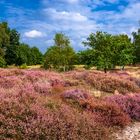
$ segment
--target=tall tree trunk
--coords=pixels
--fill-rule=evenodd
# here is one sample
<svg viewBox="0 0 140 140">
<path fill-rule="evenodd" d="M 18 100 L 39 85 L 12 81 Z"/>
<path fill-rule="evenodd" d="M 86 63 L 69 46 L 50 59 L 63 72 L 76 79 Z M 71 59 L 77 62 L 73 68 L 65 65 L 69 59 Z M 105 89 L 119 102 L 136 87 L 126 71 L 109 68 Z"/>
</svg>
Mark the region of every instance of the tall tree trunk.
<svg viewBox="0 0 140 140">
<path fill-rule="evenodd" d="M 106 74 L 107 72 L 107 68 L 105 66 L 104 71 Z"/>
<path fill-rule="evenodd" d="M 125 66 L 123 65 L 121 68 L 122 72 L 123 71 Z"/>
</svg>

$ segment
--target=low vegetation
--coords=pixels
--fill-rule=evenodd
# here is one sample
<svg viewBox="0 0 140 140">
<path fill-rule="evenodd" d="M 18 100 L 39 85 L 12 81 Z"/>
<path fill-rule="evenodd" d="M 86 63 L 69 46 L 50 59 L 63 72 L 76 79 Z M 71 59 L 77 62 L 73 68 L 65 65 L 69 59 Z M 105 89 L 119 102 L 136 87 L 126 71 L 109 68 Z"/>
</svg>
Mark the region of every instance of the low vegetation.
<svg viewBox="0 0 140 140">
<path fill-rule="evenodd" d="M 54 71 L 36 70 L 10 69 L 0 69 L 0 95 L 1 99 L 0 108 L 0 139 L 24 139 L 26 136 L 26 139 L 38 139 L 43 140 L 58 139 L 70 139 L 89 140 L 93 139 L 98 140 L 111 140 L 113 135 L 118 129 L 122 129 L 133 121 L 140 121 L 140 114 L 139 112 L 140 106 L 139 96 L 140 86 L 134 81 L 138 78 L 133 78 L 126 72 L 120 72 L 104 74 L 103 72 L 93 71 L 74 71 L 62 73 L 52 72 Z M 97 88 L 101 93 L 101 97 L 96 98 L 94 95 L 95 90 L 91 90 Z M 109 87 L 110 84 L 106 81 L 101 80 L 100 76 L 108 78 L 109 83 L 112 83 L 115 88 Z M 121 77 L 121 83 L 129 82 L 131 78 L 130 86 L 123 86 L 123 84 L 118 84 L 120 81 Z M 106 85 L 110 90 L 106 90 L 106 88 L 100 88 L 99 90 L 99 85 Z M 97 82 L 96 84 L 90 83 L 91 78 L 95 78 Z M 116 78 L 116 83 L 111 79 Z M 118 90 L 117 94 L 116 96 L 115 90 Z M 135 87 L 133 92 L 132 90 L 134 86 Z M 118 91 L 123 88 L 123 90 Z"/>
<path fill-rule="evenodd" d="M 108 97 L 106 99 L 108 102 L 115 103 L 126 113 L 130 116 L 131 119 L 138 121 L 140 121 L 140 94 L 134 94 L 136 95 L 131 94 L 126 96 L 120 95 L 119 95 Z"/>
</svg>

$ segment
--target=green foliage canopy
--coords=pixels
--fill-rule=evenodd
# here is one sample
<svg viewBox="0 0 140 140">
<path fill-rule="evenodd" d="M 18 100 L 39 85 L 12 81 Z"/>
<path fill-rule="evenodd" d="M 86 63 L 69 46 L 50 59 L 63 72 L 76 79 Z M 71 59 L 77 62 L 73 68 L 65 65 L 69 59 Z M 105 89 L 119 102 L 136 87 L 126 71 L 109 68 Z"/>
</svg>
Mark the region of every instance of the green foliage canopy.
<svg viewBox="0 0 140 140">
<path fill-rule="evenodd" d="M 131 42 L 131 41 L 127 35 L 113 35 L 103 32 L 97 32 L 94 34 L 95 33 L 90 34 L 88 38 L 87 37 L 87 41 L 83 42 L 84 45 L 90 47 L 92 51 L 93 57 L 91 57 L 94 62 L 94 64 L 90 59 L 89 64 L 90 66 L 90 63 L 92 67 L 92 64 L 96 66 L 98 70 L 99 69 L 104 69 L 106 73 L 107 68 L 108 69 L 114 68 L 117 65 L 123 66 L 129 64 L 133 62 L 134 56 L 133 58 L 134 48 Z M 91 56 L 91 53 L 90 54 Z M 87 64 L 87 61 L 86 62 Z"/>
<path fill-rule="evenodd" d="M 21 65 L 26 63 L 28 65 L 32 65 L 41 64 L 43 61 L 43 56 L 42 54 L 37 47 L 33 47 L 32 49 L 29 45 L 22 43 L 20 43 L 20 34 L 15 29 L 11 29 L 8 27 L 8 23 L 4 22 L 0 23 L 0 52 L 1 64 L 4 62 L 4 65 Z M 0 66 L 1 68 L 1 65 Z"/>
<path fill-rule="evenodd" d="M 74 61 L 75 53 L 73 49 L 70 45 L 70 40 L 69 42 L 68 36 L 67 38 L 64 34 L 60 33 L 57 33 L 55 36 L 54 40 L 55 42 L 54 46 L 50 47 L 45 54 L 45 58 L 46 58 L 44 65 L 45 69 L 52 68 L 59 70 L 66 71 L 72 68 L 73 63 Z"/>
<path fill-rule="evenodd" d="M 133 44 L 135 48 L 135 53 L 134 54 L 135 56 L 134 63 L 140 63 L 140 30 L 139 28 L 137 32 L 134 32 L 132 33 L 133 37 Z"/>
</svg>

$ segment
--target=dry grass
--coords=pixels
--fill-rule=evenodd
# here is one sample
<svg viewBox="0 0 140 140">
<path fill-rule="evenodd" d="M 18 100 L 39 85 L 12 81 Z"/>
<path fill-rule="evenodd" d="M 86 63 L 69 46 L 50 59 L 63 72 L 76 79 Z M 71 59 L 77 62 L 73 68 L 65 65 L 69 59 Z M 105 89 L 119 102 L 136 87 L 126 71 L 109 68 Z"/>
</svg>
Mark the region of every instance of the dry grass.
<svg viewBox="0 0 140 140">
<path fill-rule="evenodd" d="M 37 69 L 41 68 L 41 65 L 34 65 L 30 66 L 26 66 L 30 69 Z"/>
</svg>

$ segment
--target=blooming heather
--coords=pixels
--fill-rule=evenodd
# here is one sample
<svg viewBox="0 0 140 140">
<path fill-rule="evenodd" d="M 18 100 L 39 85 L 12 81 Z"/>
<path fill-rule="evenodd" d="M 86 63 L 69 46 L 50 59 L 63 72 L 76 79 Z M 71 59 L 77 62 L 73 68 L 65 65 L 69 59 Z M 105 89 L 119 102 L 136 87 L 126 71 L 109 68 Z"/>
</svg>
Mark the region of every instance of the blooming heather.
<svg viewBox="0 0 140 140">
<path fill-rule="evenodd" d="M 91 72 L 90 71 L 86 71 L 84 72 L 70 72 L 65 75 L 68 77 L 72 77 L 74 79 L 78 79 L 79 81 L 83 80 L 85 83 L 90 85 L 96 89 L 107 92 L 112 93 L 117 89 L 120 93 L 124 94 L 130 92 L 136 92 L 140 90 L 138 82 L 138 80 L 130 80 L 132 79 L 128 74 L 118 73 L 119 74 L 109 73 L 105 74 L 105 73 L 95 71 Z"/>
<path fill-rule="evenodd" d="M 36 139 L 40 140 L 61 139 L 59 140 L 68 139 L 81 139 L 85 140 L 96 139 L 101 139 L 103 136 L 105 140 L 109 140 L 108 135 L 109 137 L 108 130 L 103 126 L 98 125 L 90 118 L 93 116 L 86 114 L 80 113 L 66 105 L 62 105 L 57 109 L 59 110 L 51 110 L 44 105 L 48 102 L 42 98 L 43 97 L 38 94 L 32 93 L 13 94 L 15 95 L 11 94 L 6 95 L 4 92 L 0 92 L 0 96 L 1 100 L 0 105 L 0 139 Z"/>
<path fill-rule="evenodd" d="M 73 90 L 74 89 L 66 91 L 63 93 L 63 97 L 65 98 L 77 100 L 83 99 L 81 100 L 88 99 L 91 97 L 89 93 L 88 93 L 83 90 L 75 89 Z"/>
<path fill-rule="evenodd" d="M 129 95 L 124 96 L 122 95 L 116 95 L 108 97 L 105 98 L 106 101 L 110 102 L 115 103 L 126 113 L 133 119 L 139 121 L 140 121 L 140 92 L 139 94 Z"/>
<path fill-rule="evenodd" d="M 79 140 L 92 140 L 90 139 L 99 140 L 110 140 L 109 136 L 110 136 L 109 130 L 115 126 L 123 127 L 129 124 L 130 118 L 136 120 L 140 120 L 140 93 L 133 96 L 123 96 L 119 95 L 115 96 L 107 97 L 104 99 L 97 99 L 92 96 L 91 91 L 87 91 L 85 87 L 89 87 L 97 89 L 108 92 L 113 92 L 116 90 L 123 94 L 127 93 L 127 91 L 132 92 L 137 91 L 139 81 L 130 77 L 129 75 L 125 74 L 117 74 L 117 76 L 111 73 L 105 74 L 101 72 L 84 71 L 73 71 L 65 73 L 60 73 L 41 70 L 32 70 L 10 69 L 0 69 L 0 100 L 1 98 L 0 107 L 0 139 L 22 139 L 53 140 L 57 139 L 62 140 L 66 139 Z"/>
</svg>

